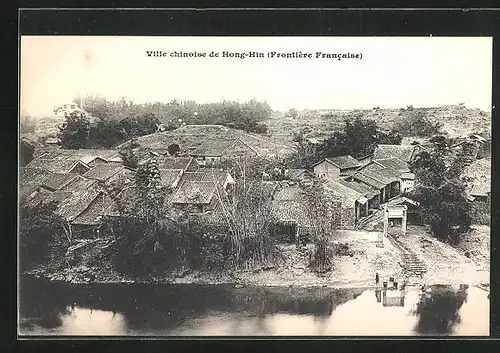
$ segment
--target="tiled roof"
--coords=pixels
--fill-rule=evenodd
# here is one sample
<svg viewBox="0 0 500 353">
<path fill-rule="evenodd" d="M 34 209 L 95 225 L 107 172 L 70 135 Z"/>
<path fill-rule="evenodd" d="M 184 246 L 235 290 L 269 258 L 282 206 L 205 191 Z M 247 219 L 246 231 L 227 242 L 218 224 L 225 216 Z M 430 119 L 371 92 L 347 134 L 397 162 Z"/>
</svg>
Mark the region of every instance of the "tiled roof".
<svg viewBox="0 0 500 353">
<path fill-rule="evenodd" d="M 286 174 L 288 178 L 289 178 L 292 180 L 299 178 L 301 175 L 307 172 L 305 169 L 288 169 L 287 174 Z"/>
<path fill-rule="evenodd" d="M 214 183 L 209 181 L 183 181 L 177 189 L 170 201 L 171 203 L 180 204 L 209 204 L 213 197 L 216 190 L 216 187 Z"/>
<path fill-rule="evenodd" d="M 117 183 L 123 186 L 123 185 L 134 182 L 135 176 L 135 171 L 127 167 L 121 167 L 123 168 L 119 169 L 117 173 L 116 173 L 106 180 L 107 183 Z"/>
<path fill-rule="evenodd" d="M 180 169 L 161 169 L 160 167 L 161 184 L 164 186 L 172 187 L 175 182 L 180 178 L 184 170 Z"/>
<path fill-rule="evenodd" d="M 492 163 L 491 158 L 486 158 L 482 159 L 476 160 L 464 169 L 464 174 L 469 178 L 470 178 L 474 181 L 481 181 L 479 180 L 487 181 L 491 181 L 491 173 Z"/>
<path fill-rule="evenodd" d="M 62 188 L 80 175 L 73 173 L 54 173 L 46 177 L 41 186 L 45 188 L 53 191 L 58 190 Z"/>
<path fill-rule="evenodd" d="M 37 158 L 30 162 L 26 167 L 31 168 L 31 167 L 40 168 L 44 169 L 53 173 L 67 173 L 71 171 L 76 165 L 80 163 L 85 166 L 86 165 L 78 160 L 72 159 L 55 159 Z"/>
<path fill-rule="evenodd" d="M 187 170 L 191 162 L 192 163 L 196 163 L 192 157 L 172 157 L 160 156 L 156 158 L 156 159 L 158 163 L 158 168 L 161 169 L 173 169 L 177 170 L 179 169 L 183 170 Z"/>
<path fill-rule="evenodd" d="M 88 179 L 79 175 L 77 177 L 73 179 L 68 183 L 61 188 L 61 191 L 74 191 L 87 189 L 97 182 L 97 181 L 92 179 Z"/>
<path fill-rule="evenodd" d="M 32 201 L 28 201 L 32 205 L 53 201 L 58 203 L 58 207 L 56 212 L 66 220 L 70 221 L 84 211 L 93 201 L 98 195 L 101 190 L 97 187 L 92 186 L 86 189 L 74 191 L 63 191 L 59 190 L 54 192 L 48 191 L 39 192 Z"/>
<path fill-rule="evenodd" d="M 336 181 L 343 185 L 360 193 L 367 198 L 370 199 L 380 194 L 380 190 L 369 186 L 360 182 L 354 181 L 356 180 L 349 181 L 341 179 L 339 179 Z"/>
<path fill-rule="evenodd" d="M 399 177 L 402 179 L 414 180 L 415 178 L 415 174 L 410 172 L 406 173 L 404 173 Z"/>
<path fill-rule="evenodd" d="M 282 222 L 297 222 L 299 226 L 311 226 L 312 223 L 308 216 L 308 211 L 306 203 L 302 201 L 281 201 L 273 200 L 271 207 L 272 215 Z"/>
<path fill-rule="evenodd" d="M 204 141 L 194 150 L 189 155 L 196 156 L 221 156 L 230 148 L 237 143 L 242 143 L 236 139 L 209 139 Z"/>
<path fill-rule="evenodd" d="M 491 187 L 490 183 L 488 183 L 482 182 L 484 183 L 479 183 L 473 184 L 471 191 L 470 190 L 470 195 L 475 197 L 476 196 L 481 196 L 486 197 L 491 191 Z"/>
<path fill-rule="evenodd" d="M 374 152 L 374 159 L 381 159 L 393 157 L 396 157 L 406 162 L 410 162 L 414 156 L 415 153 L 417 153 L 417 147 L 413 145 L 381 145 L 383 144 L 377 146 Z"/>
<path fill-rule="evenodd" d="M 386 168 L 377 164 L 376 162 L 372 162 L 356 172 L 353 176 L 354 178 L 366 183 L 371 186 L 377 188 L 381 188 L 394 182 L 398 181 L 401 173 L 391 168 Z"/>
<path fill-rule="evenodd" d="M 56 202 L 59 203 L 71 197 L 72 197 L 73 193 L 69 192 L 57 191 L 58 192 L 42 191 L 44 192 L 40 192 L 31 200 L 29 202 L 30 205 L 36 205 L 42 203 Z"/>
<path fill-rule="evenodd" d="M 97 225 L 101 222 L 101 217 L 105 214 L 105 210 L 112 204 L 112 200 L 106 195 L 100 195 L 95 198 L 87 209 L 86 209 L 79 215 L 73 220 L 72 224 L 81 225 L 86 225 L 90 226 L 93 225 Z"/>
<path fill-rule="evenodd" d="M 366 184 L 374 188 L 381 189 L 385 187 L 386 185 L 385 183 L 378 181 L 378 180 L 368 176 L 361 173 L 355 173 L 353 177 L 357 180 Z"/>
<path fill-rule="evenodd" d="M 300 201 L 304 199 L 304 196 L 300 187 L 298 186 L 283 186 L 285 187 L 278 188 L 275 193 L 273 197 L 275 201 L 283 202 L 281 201 Z"/>
<path fill-rule="evenodd" d="M 91 162 L 97 158 L 100 158 L 108 162 L 122 162 L 121 156 L 118 150 L 89 149 L 80 149 L 76 150 L 62 149 L 49 151 L 49 153 L 43 155 L 43 159 L 70 159 L 79 160 L 87 164 Z"/>
<path fill-rule="evenodd" d="M 52 173 L 44 169 L 35 167 L 21 167 L 20 169 L 19 180 L 20 184 L 22 185 L 26 183 L 40 183 L 40 184 L 45 180 L 47 176 L 52 174 Z"/>
<path fill-rule="evenodd" d="M 221 186 L 225 182 L 228 177 L 230 177 L 229 173 L 223 169 L 209 168 L 201 168 L 195 172 L 186 172 L 183 174 L 182 181 L 208 181 L 213 182 L 214 178 Z"/>
<path fill-rule="evenodd" d="M 100 192 L 100 190 L 96 185 L 84 190 L 79 190 L 71 193 L 72 195 L 64 199 L 60 204 L 57 212 L 63 217 L 68 220 L 72 220 L 83 212 L 98 196 Z M 57 191 L 53 193 L 59 193 Z"/>
<path fill-rule="evenodd" d="M 30 195 L 34 193 L 40 188 L 41 184 L 39 183 L 34 182 L 36 183 L 27 182 L 29 183 L 24 183 L 20 185 L 19 192 L 19 201 L 21 205 L 30 200 L 29 199 Z"/>
<path fill-rule="evenodd" d="M 326 158 L 326 160 L 338 167 L 338 168 L 343 169 L 355 168 L 361 166 L 361 163 L 350 155 L 345 155 L 347 156 L 341 156 Z"/>
<path fill-rule="evenodd" d="M 408 172 L 410 171 L 408 163 L 400 159 L 395 157 L 390 157 L 392 158 L 378 159 L 374 160 L 379 164 L 380 164 L 387 168 L 391 168 L 398 171 L 402 172 Z"/>
<path fill-rule="evenodd" d="M 83 175 L 85 177 L 89 179 L 94 179 L 100 181 L 105 181 L 109 179 L 119 172 L 125 168 L 122 165 L 113 163 L 108 163 L 102 164 L 97 165 Z"/>
<path fill-rule="evenodd" d="M 325 189 L 336 193 L 342 197 L 343 201 L 349 204 L 344 206 L 349 206 L 353 205 L 357 201 L 363 204 L 367 201 L 366 197 L 362 193 L 344 185 L 337 180 L 326 180 L 324 183 Z"/>
</svg>

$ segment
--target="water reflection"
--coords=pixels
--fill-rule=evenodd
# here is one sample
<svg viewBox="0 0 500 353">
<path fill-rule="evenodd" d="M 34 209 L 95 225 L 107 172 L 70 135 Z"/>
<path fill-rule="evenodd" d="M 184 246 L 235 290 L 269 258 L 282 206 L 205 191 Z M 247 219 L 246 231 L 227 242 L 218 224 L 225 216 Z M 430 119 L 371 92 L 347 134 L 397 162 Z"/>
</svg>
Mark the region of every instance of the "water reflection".
<svg viewBox="0 0 500 353">
<path fill-rule="evenodd" d="M 403 290 L 328 289 L 276 288 L 180 285 L 124 285 L 120 284 L 79 286 L 29 280 L 21 286 L 21 334 L 37 335 L 186 335 L 193 336 L 228 335 L 265 335 L 329 335 L 333 336 L 356 335 L 489 335 L 489 301 L 486 293 L 476 288 L 441 286 L 435 286 L 425 293 L 414 287 Z"/>
</svg>

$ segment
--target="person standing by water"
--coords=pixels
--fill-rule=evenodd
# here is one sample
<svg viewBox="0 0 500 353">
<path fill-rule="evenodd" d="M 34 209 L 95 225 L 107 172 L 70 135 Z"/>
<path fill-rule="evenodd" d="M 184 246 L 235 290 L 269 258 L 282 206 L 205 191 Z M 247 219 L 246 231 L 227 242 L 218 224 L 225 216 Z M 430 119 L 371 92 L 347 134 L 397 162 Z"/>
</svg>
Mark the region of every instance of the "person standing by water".
<svg viewBox="0 0 500 353">
<path fill-rule="evenodd" d="M 379 276 L 378 271 L 375 276 L 375 281 L 377 286 L 379 283 Z"/>
</svg>

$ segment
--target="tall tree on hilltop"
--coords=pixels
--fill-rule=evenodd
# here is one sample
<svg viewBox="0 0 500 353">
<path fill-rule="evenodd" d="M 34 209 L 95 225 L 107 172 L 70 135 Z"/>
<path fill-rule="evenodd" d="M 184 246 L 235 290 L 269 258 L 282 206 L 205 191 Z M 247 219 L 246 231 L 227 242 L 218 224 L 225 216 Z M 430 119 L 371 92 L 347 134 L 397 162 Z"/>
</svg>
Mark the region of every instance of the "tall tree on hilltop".
<svg viewBox="0 0 500 353">
<path fill-rule="evenodd" d="M 77 149 L 87 147 L 89 140 L 91 128 L 91 123 L 89 118 L 84 114 L 77 112 L 73 112 L 66 116 L 66 120 L 64 124 L 59 129 L 58 137 L 61 142 L 61 147 L 69 149 Z"/>
</svg>

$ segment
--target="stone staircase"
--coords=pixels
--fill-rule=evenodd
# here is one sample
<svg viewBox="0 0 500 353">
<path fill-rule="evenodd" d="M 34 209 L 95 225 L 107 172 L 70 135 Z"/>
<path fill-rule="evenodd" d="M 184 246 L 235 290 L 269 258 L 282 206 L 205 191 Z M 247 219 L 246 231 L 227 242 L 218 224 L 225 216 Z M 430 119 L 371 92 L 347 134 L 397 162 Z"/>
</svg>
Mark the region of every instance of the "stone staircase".
<svg viewBox="0 0 500 353">
<path fill-rule="evenodd" d="M 371 215 L 363 218 L 359 220 L 357 224 L 355 226 L 355 230 L 362 230 L 360 229 L 369 230 L 373 230 L 374 227 L 379 223 L 383 222 L 384 217 L 383 210 L 378 210 Z"/>
<path fill-rule="evenodd" d="M 403 269 L 400 275 L 408 280 L 411 278 L 417 278 L 422 279 L 425 274 L 428 270 L 424 262 L 420 260 L 416 254 L 412 250 L 408 248 L 397 239 L 390 234 L 388 234 L 387 237 L 395 247 L 399 250 L 401 254 L 402 264 Z"/>
</svg>

